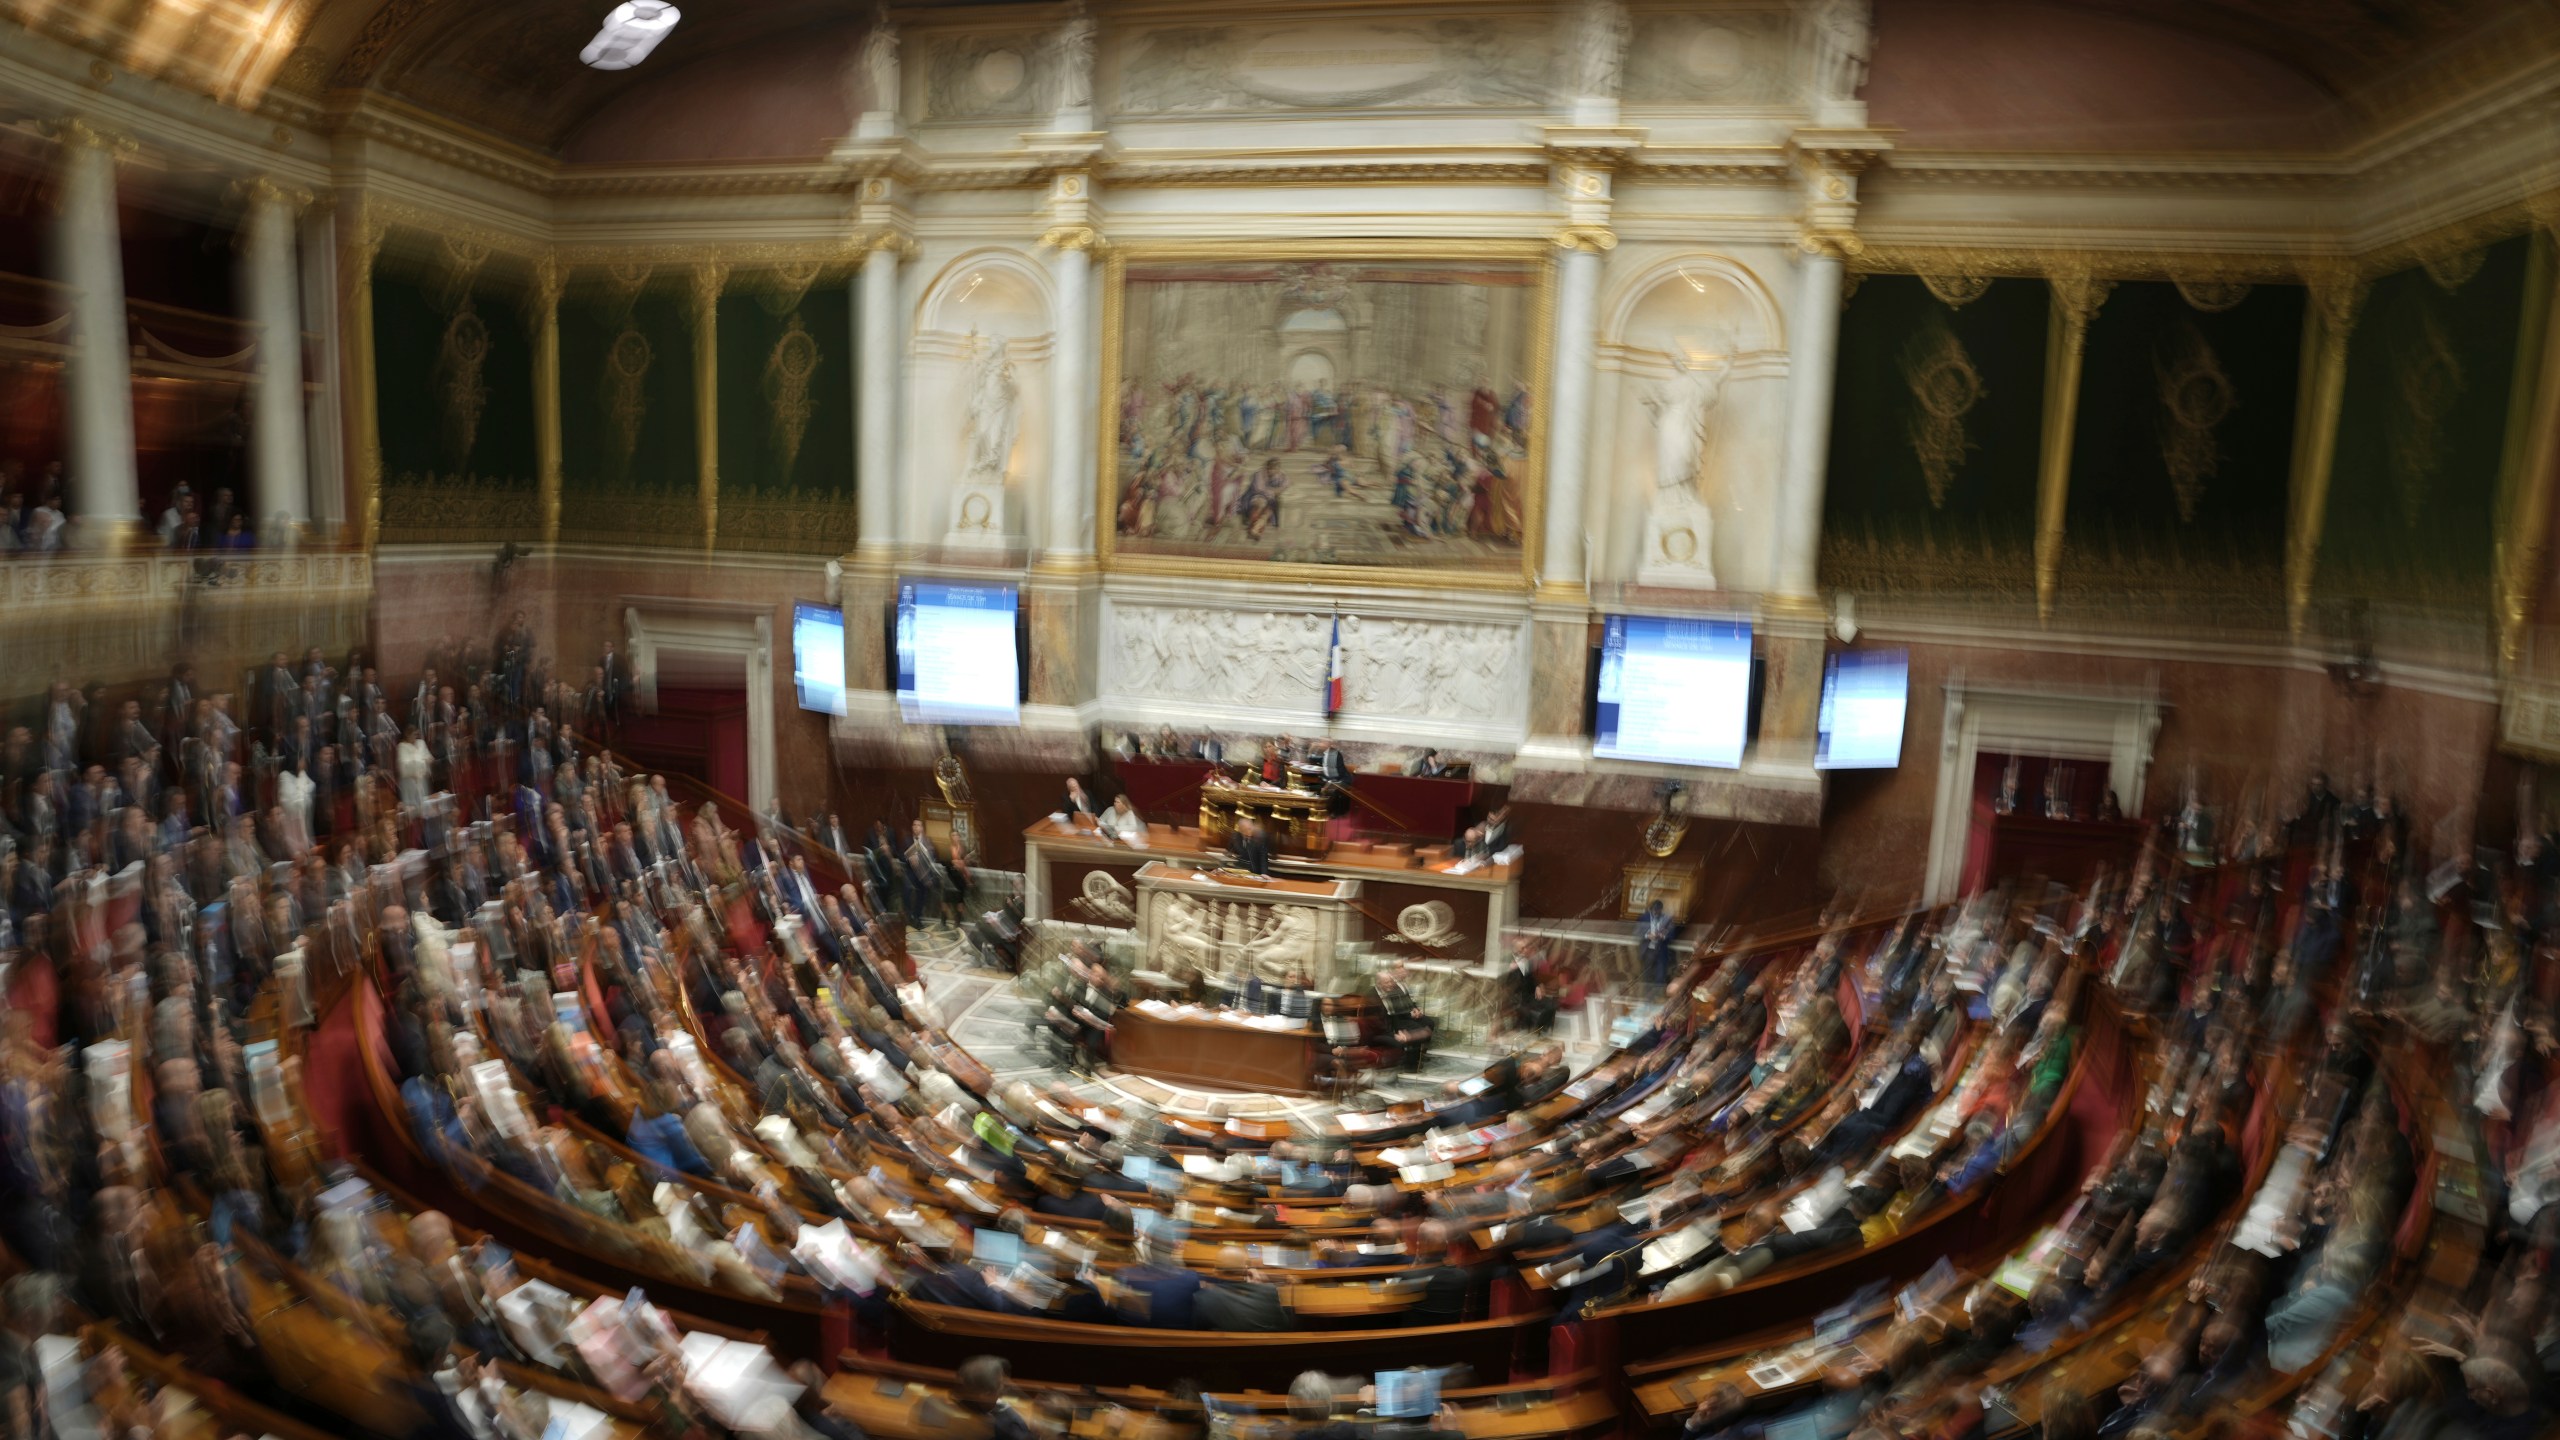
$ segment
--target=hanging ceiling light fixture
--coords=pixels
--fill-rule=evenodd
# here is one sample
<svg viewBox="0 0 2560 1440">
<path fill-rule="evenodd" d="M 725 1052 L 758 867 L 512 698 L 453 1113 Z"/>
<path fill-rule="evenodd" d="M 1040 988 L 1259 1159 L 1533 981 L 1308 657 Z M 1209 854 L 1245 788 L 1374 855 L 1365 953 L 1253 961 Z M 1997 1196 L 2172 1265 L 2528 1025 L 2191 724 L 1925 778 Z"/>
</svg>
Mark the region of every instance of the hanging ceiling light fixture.
<svg viewBox="0 0 2560 1440">
<path fill-rule="evenodd" d="M 631 69 L 646 59 L 682 17 L 678 7 L 663 0 L 626 0 L 608 13 L 595 37 L 580 52 L 581 61 L 592 68 L 609 71 Z"/>
</svg>

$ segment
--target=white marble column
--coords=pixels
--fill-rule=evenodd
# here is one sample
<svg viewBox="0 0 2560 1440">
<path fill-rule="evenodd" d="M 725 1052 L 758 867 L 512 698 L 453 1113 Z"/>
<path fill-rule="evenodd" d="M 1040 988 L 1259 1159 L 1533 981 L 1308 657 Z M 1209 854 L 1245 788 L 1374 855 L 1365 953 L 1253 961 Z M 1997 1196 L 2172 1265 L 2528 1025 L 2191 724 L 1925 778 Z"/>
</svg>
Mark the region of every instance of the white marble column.
<svg viewBox="0 0 2560 1440">
<path fill-rule="evenodd" d="M 316 530 L 334 539 L 343 536 L 346 518 L 340 375 L 342 371 L 341 334 L 337 289 L 335 216 L 327 209 L 307 211 L 300 219 L 298 240 L 302 281 L 302 307 L 307 329 L 317 336 L 316 375 L 305 375 L 306 382 L 317 380 L 318 393 L 306 408 L 306 475 L 311 523 Z"/>
<path fill-rule="evenodd" d="M 896 236 L 876 237 L 861 266 L 859 317 L 860 328 L 857 409 L 857 502 L 858 550 L 877 553 L 895 550 L 902 532 L 895 478 L 895 395 L 899 363 L 898 276 L 904 243 Z"/>
<path fill-rule="evenodd" d="M 1055 247 L 1056 312 L 1051 360 L 1051 409 L 1052 439 L 1044 548 L 1050 559 L 1072 563 L 1091 553 L 1093 541 L 1084 506 L 1092 460 L 1092 328 L 1089 311 L 1091 251 L 1097 239 L 1089 229 L 1061 229 L 1047 238 Z"/>
<path fill-rule="evenodd" d="M 52 234 L 54 276 L 69 290 L 72 307 L 71 350 L 64 377 L 72 541 L 83 547 L 112 547 L 135 531 L 140 520 L 126 310 L 121 268 L 117 206 L 117 140 L 74 120 L 61 126 L 59 208 Z"/>
<path fill-rule="evenodd" d="M 1792 598 L 1816 595 L 1829 436 L 1832 421 L 1843 276 L 1842 260 L 1828 245 L 1817 245 L 1803 252 L 1792 320 L 1793 343 L 1789 361 L 1789 412 L 1781 483 L 1780 542 L 1772 592 Z"/>
<path fill-rule="evenodd" d="M 1576 232 L 1567 232 L 1559 261 L 1541 551 L 1539 566 L 1543 592 L 1581 591 L 1585 585 L 1584 497 L 1596 322 L 1595 307 L 1600 265 L 1599 243 Z"/>
<path fill-rule="evenodd" d="M 240 286 L 250 320 L 258 327 L 260 368 L 250 416 L 251 512 L 262 536 L 273 530 L 297 531 L 310 520 L 302 360 L 302 327 L 297 249 L 297 196 L 262 178 L 244 186 L 247 201 L 239 265 Z"/>
</svg>

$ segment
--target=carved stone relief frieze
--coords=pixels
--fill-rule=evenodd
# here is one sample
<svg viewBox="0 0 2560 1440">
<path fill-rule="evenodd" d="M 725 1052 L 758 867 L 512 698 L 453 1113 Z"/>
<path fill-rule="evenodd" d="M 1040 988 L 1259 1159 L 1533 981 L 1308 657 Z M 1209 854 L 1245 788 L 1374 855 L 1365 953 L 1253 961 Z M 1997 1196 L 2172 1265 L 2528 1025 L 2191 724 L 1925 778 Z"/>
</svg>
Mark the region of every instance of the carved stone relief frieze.
<svg viewBox="0 0 2560 1440">
<path fill-rule="evenodd" d="M 1037 112 L 1049 83 L 1043 72 L 1050 39 L 1035 31 L 1016 33 L 941 34 L 920 37 L 917 44 L 924 76 L 923 112 L 929 121 L 995 121 L 1029 119 Z"/>
<path fill-rule="evenodd" d="M 1787 68 L 1788 18 L 1784 10 L 1719 10 L 1710 12 L 1640 11 L 1633 16 L 1633 38 L 1627 54 L 1623 99 L 1629 106 L 1695 108 L 1759 107 L 1785 104 L 1794 98 Z"/>
<path fill-rule="evenodd" d="M 1320 695 L 1330 657 L 1333 615 L 1200 605 L 1120 603 L 1112 606 L 1104 644 L 1103 690 L 1108 699 L 1146 704 L 1305 713 Z M 1527 664 L 1521 623 L 1347 614 L 1340 619 L 1344 662 L 1344 716 L 1353 719 L 1436 721 L 1471 730 L 1516 729 L 1525 722 Z"/>
<path fill-rule="evenodd" d="M 1531 108 L 1549 104 L 1557 84 L 1554 27 L 1542 19 L 1525 16 L 1499 19 L 1337 19 L 1271 24 L 1166 26 L 1131 30 L 1119 46 L 1118 84 L 1107 97 L 1119 113 L 1135 115 L 1353 107 L 1433 108 L 1479 106 Z"/>
</svg>

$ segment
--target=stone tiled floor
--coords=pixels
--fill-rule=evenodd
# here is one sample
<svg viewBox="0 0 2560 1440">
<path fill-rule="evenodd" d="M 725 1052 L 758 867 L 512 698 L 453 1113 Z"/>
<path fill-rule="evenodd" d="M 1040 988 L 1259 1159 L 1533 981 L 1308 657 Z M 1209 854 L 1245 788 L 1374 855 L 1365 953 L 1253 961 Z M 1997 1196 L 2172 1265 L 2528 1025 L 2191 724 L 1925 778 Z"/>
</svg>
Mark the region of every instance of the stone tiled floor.
<svg viewBox="0 0 2560 1440">
<path fill-rule="evenodd" d="M 1233 1116 L 1285 1117 L 1313 1127 L 1332 1113 L 1334 1105 L 1310 1098 L 1200 1089 L 1117 1071 L 1089 1079 L 1052 1065 L 1028 1031 L 1029 1005 L 1016 991 L 1012 977 L 975 963 L 956 934 L 946 930 L 912 930 L 908 945 L 930 1002 L 946 1032 L 992 1071 L 999 1084 L 1020 1079 L 1039 1084 L 1064 1083 L 1080 1094 L 1111 1104 L 1134 1100 L 1163 1111 L 1204 1116 L 1217 1106 Z M 1436 1050 L 1421 1074 L 1389 1081 L 1374 1092 L 1384 1099 L 1418 1098 L 1443 1083 L 1477 1073 L 1492 1057 L 1481 1049 Z M 1569 1040 L 1566 1052 L 1576 1072 L 1596 1062 L 1606 1052 L 1596 1045 Z"/>
</svg>

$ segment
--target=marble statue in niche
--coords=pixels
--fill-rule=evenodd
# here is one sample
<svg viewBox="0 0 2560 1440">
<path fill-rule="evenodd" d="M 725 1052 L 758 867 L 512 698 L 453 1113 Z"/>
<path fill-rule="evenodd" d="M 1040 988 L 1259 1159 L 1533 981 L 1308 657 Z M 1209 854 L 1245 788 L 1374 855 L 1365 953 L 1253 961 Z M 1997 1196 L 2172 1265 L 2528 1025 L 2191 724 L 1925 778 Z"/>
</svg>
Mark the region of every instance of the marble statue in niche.
<svg viewBox="0 0 2560 1440">
<path fill-rule="evenodd" d="M 1096 25 L 1083 0 L 1076 0 L 1056 35 L 1052 53 L 1053 109 L 1058 115 L 1089 116 L 1093 103 L 1093 71 Z"/>
<path fill-rule="evenodd" d="M 1810 68 L 1810 96 L 1819 119 L 1839 107 L 1854 106 L 1867 77 L 1872 38 L 1869 0 L 1816 0 L 1805 13 L 1806 50 Z"/>
<path fill-rule="evenodd" d="M 952 496 L 952 522 L 945 544 L 981 548 L 1000 548 L 1005 542 L 1006 484 L 1018 431 L 1020 393 L 1003 339 L 985 337 L 973 329 L 969 334 L 962 423 L 964 466 Z"/>
<path fill-rule="evenodd" d="M 1647 515 L 1638 583 L 1671 585 L 1687 588 L 1715 588 L 1712 560 L 1713 516 L 1698 490 L 1709 416 L 1719 402 L 1732 363 L 1728 353 L 1713 353 L 1702 356 L 1675 356 L 1672 379 L 1643 401 L 1655 424 L 1656 490 Z"/>
<path fill-rule="evenodd" d="M 857 113 L 857 135 L 863 138 L 884 137 L 894 132 L 901 101 L 900 86 L 899 36 L 883 5 L 876 11 L 858 53 L 855 82 L 862 92 Z"/>
<path fill-rule="evenodd" d="M 1583 0 L 1575 31 L 1574 78 L 1573 94 L 1576 98 L 1613 100 L 1618 98 L 1630 29 L 1628 13 L 1621 0 Z"/>
<path fill-rule="evenodd" d="M 1013 370 L 1002 343 L 970 332 L 971 365 L 965 421 L 968 460 L 963 482 L 1003 484 L 1016 434 L 1019 394 Z"/>
</svg>

